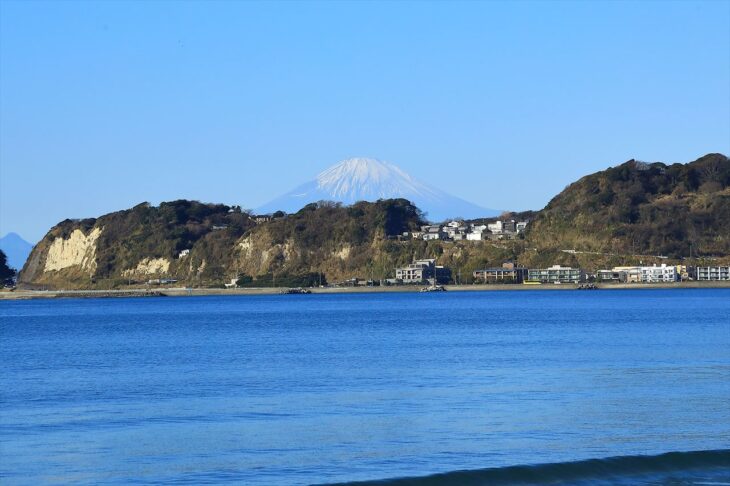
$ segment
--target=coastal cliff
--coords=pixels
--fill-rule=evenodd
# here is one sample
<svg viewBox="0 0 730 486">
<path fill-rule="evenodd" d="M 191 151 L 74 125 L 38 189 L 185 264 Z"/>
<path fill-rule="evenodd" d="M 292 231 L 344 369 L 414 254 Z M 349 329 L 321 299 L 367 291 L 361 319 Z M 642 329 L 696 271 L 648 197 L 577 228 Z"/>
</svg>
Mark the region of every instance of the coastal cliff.
<svg viewBox="0 0 730 486">
<path fill-rule="evenodd" d="M 590 269 L 625 264 L 664 262 L 662 255 L 678 260 L 685 257 L 730 259 L 730 161 L 722 154 L 711 154 L 690 163 L 670 165 L 632 161 L 579 179 L 554 198 L 542 211 L 528 214 L 531 220 L 525 233 L 514 239 L 491 241 L 425 241 L 404 236 L 426 224 L 418 208 L 404 198 L 358 203 L 348 206 L 329 202 L 311 203 L 292 215 L 276 214 L 270 219 L 258 219 L 238 207 L 181 200 L 153 206 L 146 203 L 94 219 L 66 220 L 57 225 L 36 245 L 19 276 L 19 285 L 29 288 L 103 289 L 163 280 L 190 286 L 220 286 L 240 277 L 248 285 L 271 285 L 289 282 L 342 281 L 354 277 L 377 280 L 392 277 L 394 268 L 421 258 L 436 258 L 440 264 L 450 267 L 456 280 L 469 283 L 472 270 L 512 260 L 527 266 L 572 265 Z M 519 217 L 508 213 L 501 218 Z"/>
<path fill-rule="evenodd" d="M 34 248 L 19 276 L 19 285 L 73 288 L 92 288 L 100 285 L 111 286 L 127 282 L 137 282 L 157 278 L 178 278 L 188 280 L 196 278 L 203 280 L 217 279 L 219 270 L 229 266 L 235 242 L 255 225 L 248 214 L 235 207 L 182 200 L 162 203 L 157 208 L 147 203 L 140 204 L 131 209 L 112 213 L 94 219 L 66 220 L 53 227 Z"/>
</svg>

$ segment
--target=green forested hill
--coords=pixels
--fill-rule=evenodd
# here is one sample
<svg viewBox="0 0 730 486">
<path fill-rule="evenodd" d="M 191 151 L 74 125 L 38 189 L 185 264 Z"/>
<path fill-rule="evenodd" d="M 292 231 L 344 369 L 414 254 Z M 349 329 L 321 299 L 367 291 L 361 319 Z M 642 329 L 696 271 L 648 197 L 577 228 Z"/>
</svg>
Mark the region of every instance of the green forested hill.
<svg viewBox="0 0 730 486">
<path fill-rule="evenodd" d="M 264 278 L 278 273 L 280 282 L 287 277 L 322 271 L 331 279 L 344 279 L 355 273 L 359 275 L 374 272 L 377 265 L 384 269 L 397 261 L 410 261 L 410 253 L 384 250 L 392 242 L 388 237 L 418 228 L 423 222 L 421 213 L 408 201 L 400 199 L 358 203 L 348 207 L 326 202 L 306 206 L 296 213 L 257 225 L 251 216 L 238 208 L 183 200 L 159 204 L 159 208 L 143 203 L 131 209 L 108 214 L 95 219 L 63 221 L 53 228 L 34 249 L 20 275 L 20 282 L 26 286 L 73 287 L 115 286 L 157 278 L 170 278 L 193 285 L 219 285 L 241 274 Z"/>
<path fill-rule="evenodd" d="M 183 200 L 163 203 L 156 207 L 144 203 L 129 209 L 86 220 L 66 220 L 53 227 L 34 249 L 19 277 L 20 285 L 32 287 L 79 288 L 106 288 L 158 279 L 174 279 L 187 286 L 219 286 L 242 275 L 248 285 L 282 284 L 323 272 L 326 281 L 335 282 L 354 277 L 380 279 L 394 276 L 394 268 L 420 258 L 437 258 L 439 264 L 449 266 L 461 282 L 468 282 L 474 268 L 499 265 L 508 258 L 526 266 L 540 267 L 554 264 L 575 265 L 591 270 L 622 264 L 662 261 L 655 256 L 664 255 L 677 259 L 688 256 L 691 248 L 694 257 L 718 256 L 730 260 L 730 162 L 726 156 L 713 153 L 688 164 L 642 163 L 633 160 L 583 178 L 567 187 L 541 211 L 504 215 L 511 218 L 531 220 L 526 233 L 513 241 L 427 241 L 398 238 L 401 233 L 419 228 L 425 222 L 422 213 L 411 203 L 402 199 L 361 202 L 348 207 L 328 202 L 309 204 L 296 213 L 259 223 L 241 208 Z"/>
<path fill-rule="evenodd" d="M 217 279 L 220 269 L 228 264 L 235 242 L 255 224 L 248 215 L 239 208 L 216 204 L 206 204 L 195 201 L 178 200 L 162 203 L 157 207 L 142 203 L 131 209 L 111 213 L 97 218 L 81 220 L 66 220 L 53 227 L 33 250 L 19 277 L 20 283 L 55 286 L 82 287 L 144 279 L 148 276 L 170 277 L 194 275 L 203 279 Z M 178 259 L 179 252 L 190 249 L 190 255 L 184 259 Z M 207 264 L 194 266 L 192 262 L 204 260 Z"/>
<path fill-rule="evenodd" d="M 640 253 L 678 257 L 689 255 L 691 245 L 693 255 L 730 255 L 730 160 L 722 154 L 710 154 L 688 164 L 643 163 L 632 160 L 618 166 L 584 177 L 571 185 L 553 199 L 538 215 L 528 231 L 528 239 L 539 248 L 567 248 L 588 251 Z"/>
</svg>

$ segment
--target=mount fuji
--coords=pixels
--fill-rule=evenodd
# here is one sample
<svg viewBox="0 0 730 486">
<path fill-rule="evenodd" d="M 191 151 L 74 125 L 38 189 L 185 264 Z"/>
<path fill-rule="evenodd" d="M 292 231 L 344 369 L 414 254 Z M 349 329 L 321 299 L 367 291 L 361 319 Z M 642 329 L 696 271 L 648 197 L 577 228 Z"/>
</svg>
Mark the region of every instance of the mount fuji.
<svg viewBox="0 0 730 486">
<path fill-rule="evenodd" d="M 372 158 L 351 158 L 342 161 L 320 173 L 314 180 L 305 183 L 256 209 L 256 213 L 268 213 L 279 210 L 294 213 L 307 204 L 324 200 L 352 204 L 358 201 L 375 201 L 379 199 L 398 198 L 408 199 L 424 212 L 430 221 L 441 221 L 451 218 L 460 217 L 470 219 L 500 215 L 500 210 L 487 209 L 454 196 L 417 180 L 395 165 Z"/>
</svg>

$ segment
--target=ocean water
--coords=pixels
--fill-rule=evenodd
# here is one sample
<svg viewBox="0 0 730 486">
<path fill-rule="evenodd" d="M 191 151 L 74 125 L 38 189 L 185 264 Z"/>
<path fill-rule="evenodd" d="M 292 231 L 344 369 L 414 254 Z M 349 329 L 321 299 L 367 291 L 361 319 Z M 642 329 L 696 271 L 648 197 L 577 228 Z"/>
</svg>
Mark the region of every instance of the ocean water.
<svg viewBox="0 0 730 486">
<path fill-rule="evenodd" d="M 503 484 L 540 482 L 564 484 L 730 484 L 730 289 L 670 290 L 453 292 L 417 294 L 308 295 L 0 301 L 0 483 L 5 484 L 73 483 L 78 484 L 300 484 L 384 480 L 385 484 Z"/>
</svg>

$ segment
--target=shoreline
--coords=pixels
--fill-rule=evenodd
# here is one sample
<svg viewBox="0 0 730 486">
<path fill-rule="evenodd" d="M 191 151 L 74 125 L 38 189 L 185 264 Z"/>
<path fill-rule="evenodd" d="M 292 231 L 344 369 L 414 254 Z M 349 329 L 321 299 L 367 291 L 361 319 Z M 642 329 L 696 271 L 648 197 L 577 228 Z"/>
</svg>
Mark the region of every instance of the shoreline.
<svg viewBox="0 0 730 486">
<path fill-rule="evenodd" d="M 113 298 L 148 297 L 214 296 L 281 295 L 284 288 L 248 288 L 226 289 L 188 288 L 175 287 L 150 289 L 144 288 L 137 288 L 106 290 L 0 290 L 0 300 L 16 300 L 74 298 Z M 576 284 L 543 284 L 539 285 L 513 284 L 471 284 L 467 285 L 444 285 L 447 291 L 457 292 L 472 291 L 484 292 L 495 291 L 524 291 L 528 290 L 549 291 L 559 291 L 578 290 Z M 643 284 L 598 284 L 595 290 L 625 290 L 678 289 L 730 289 L 730 281 L 716 281 Z M 418 285 L 383 287 L 330 287 L 309 289 L 312 294 L 394 293 L 418 293 L 424 286 Z"/>
</svg>

